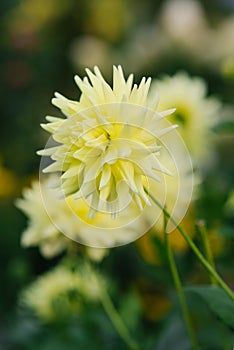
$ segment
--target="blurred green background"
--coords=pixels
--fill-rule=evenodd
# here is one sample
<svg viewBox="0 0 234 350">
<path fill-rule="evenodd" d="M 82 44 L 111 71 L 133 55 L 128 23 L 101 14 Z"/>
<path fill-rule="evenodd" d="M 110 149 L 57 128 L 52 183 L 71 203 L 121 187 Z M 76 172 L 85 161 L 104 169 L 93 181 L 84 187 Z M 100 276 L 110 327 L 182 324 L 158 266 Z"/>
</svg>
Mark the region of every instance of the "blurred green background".
<svg viewBox="0 0 234 350">
<path fill-rule="evenodd" d="M 21 196 L 22 187 L 30 184 L 32 178 L 37 177 L 40 159 L 35 152 L 44 146 L 48 135 L 39 127 L 45 116 L 58 114 L 50 102 L 55 90 L 72 99 L 80 97 L 73 80 L 74 74 L 85 75 L 84 68 L 98 65 L 106 79 L 111 83 L 112 66 L 121 64 L 126 74 L 134 73 L 137 83 L 142 76 L 160 77 L 164 74 L 173 74 L 180 70 L 202 77 L 207 83 L 209 95 L 215 95 L 223 104 L 219 122 L 214 131 L 216 161 L 212 166 L 203 169 L 203 179 L 196 204 L 196 219 L 205 219 L 209 230 L 218 233 L 216 264 L 219 271 L 230 286 L 234 287 L 233 263 L 234 209 L 225 210 L 234 187 L 234 159 L 233 155 L 234 139 L 233 135 L 234 129 L 234 4 L 232 0 L 201 1 L 113 0 L 1 0 L 1 37 L 1 122 L 0 215 L 1 219 L 0 254 L 1 297 L 0 302 L 0 350 L 34 350 L 107 349 L 126 349 L 119 339 L 100 306 L 87 306 L 81 318 L 73 320 L 68 324 L 45 325 L 18 304 L 19 292 L 37 276 L 55 266 L 59 259 L 44 260 L 36 248 L 25 250 L 20 246 L 20 238 L 27 220 L 14 206 L 15 198 Z M 112 296 L 135 337 L 145 344 L 143 349 L 190 349 L 170 276 L 164 260 L 160 266 L 147 262 L 135 243 L 113 249 L 101 264 L 101 268 L 110 280 Z M 233 340 L 233 327 L 223 324 L 198 297 L 189 295 L 189 301 L 204 350 L 229 349 Z M 207 283 L 207 276 L 189 251 L 177 256 L 180 271 L 186 284 Z M 171 292 L 174 303 L 173 309 L 166 298 Z"/>
</svg>

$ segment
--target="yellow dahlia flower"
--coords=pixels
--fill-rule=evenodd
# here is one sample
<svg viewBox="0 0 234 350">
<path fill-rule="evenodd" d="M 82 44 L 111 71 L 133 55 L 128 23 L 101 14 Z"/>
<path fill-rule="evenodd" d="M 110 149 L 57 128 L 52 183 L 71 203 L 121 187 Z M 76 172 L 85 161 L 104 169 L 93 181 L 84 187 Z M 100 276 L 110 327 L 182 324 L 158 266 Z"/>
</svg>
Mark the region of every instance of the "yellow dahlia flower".
<svg viewBox="0 0 234 350">
<path fill-rule="evenodd" d="M 61 172 L 61 182 L 60 186 L 65 195 L 74 194 L 76 198 L 85 198 L 90 208 L 89 217 L 95 216 L 97 211 L 103 210 L 110 213 L 115 217 L 117 213 L 126 208 L 132 200 L 136 202 L 140 209 L 151 204 L 143 186 L 145 177 L 160 181 L 160 174 L 167 171 L 160 163 L 159 158 L 160 142 L 163 135 L 174 128 L 163 118 L 167 115 L 171 114 L 173 110 L 157 113 L 156 108 L 158 101 L 157 93 L 149 94 L 151 78 L 142 79 L 139 85 L 133 84 L 133 77 L 132 73 L 126 80 L 120 67 L 114 67 L 112 88 L 107 84 L 96 66 L 93 72 L 86 68 L 87 76 L 83 80 L 76 76 L 75 80 L 81 91 L 80 101 L 71 101 L 56 92 L 52 103 L 59 108 L 66 117 L 66 119 L 47 116 L 48 123 L 41 126 L 52 134 L 53 141 L 58 141 L 59 145 L 40 151 L 39 154 L 50 156 L 55 161 L 43 172 Z"/>
<path fill-rule="evenodd" d="M 25 213 L 29 220 L 28 227 L 23 233 L 22 238 L 22 244 L 24 247 L 35 246 L 39 246 L 42 255 L 47 258 L 51 258 L 65 251 L 69 251 L 78 248 L 76 241 L 85 245 L 85 252 L 92 260 L 99 261 L 104 257 L 107 252 L 105 248 L 128 243 L 136 238 L 145 232 L 144 224 L 140 218 L 136 221 L 129 219 L 129 215 L 132 219 L 132 214 L 130 210 L 126 211 L 126 216 L 119 216 L 114 220 L 106 213 L 99 212 L 94 218 L 88 218 L 89 207 L 83 199 L 75 199 L 73 194 L 63 199 L 59 198 L 59 189 L 54 186 L 59 179 L 55 174 L 40 181 L 34 181 L 31 188 L 27 188 L 23 190 L 23 198 L 16 201 L 16 205 Z"/>
<path fill-rule="evenodd" d="M 71 270 L 68 266 L 61 265 L 39 277 L 39 278 L 23 291 L 21 298 L 21 303 L 33 311 L 43 321 L 49 322 L 54 321 L 58 322 L 66 317 L 78 315 L 82 308 L 82 300 L 86 300 L 92 302 L 98 302 L 102 286 L 102 281 L 99 275 L 96 274 L 88 264 L 84 264 L 75 269 Z"/>
<path fill-rule="evenodd" d="M 210 146 L 209 132 L 211 131 L 211 127 L 216 123 L 219 111 L 219 102 L 215 98 L 207 97 L 207 87 L 205 82 L 202 78 L 196 77 L 190 77 L 186 72 L 180 72 L 171 77 L 167 76 L 159 80 L 154 81 L 153 86 L 160 96 L 158 110 L 161 111 L 172 106 L 176 108 L 176 112 L 168 119 L 173 123 L 179 124 L 178 131 L 185 142 L 189 150 L 192 157 L 197 164 L 204 160 L 207 162 L 207 156 Z"/>
<path fill-rule="evenodd" d="M 23 233 L 21 240 L 23 247 L 38 246 L 42 255 L 46 258 L 51 258 L 65 251 L 69 251 L 75 249 L 77 244 L 66 237 L 62 232 L 62 227 L 67 226 L 74 236 L 85 234 L 86 230 L 90 230 L 89 225 L 81 220 L 80 221 L 78 226 L 74 219 L 74 215 L 70 206 L 68 206 L 65 200 L 58 200 L 58 191 L 51 188 L 56 180 L 56 176 L 53 176 L 40 183 L 39 181 L 33 181 L 31 188 L 25 188 L 23 191 L 23 198 L 15 200 L 17 207 L 23 211 L 29 220 L 28 227 Z M 107 252 L 107 249 L 97 249 L 90 247 L 86 247 L 85 252 L 91 259 L 98 261 L 102 259 Z M 81 212 L 87 210 L 82 200 L 80 200 L 75 202 L 76 207 L 78 206 Z M 97 217 L 95 221 L 99 221 Z M 70 203 L 73 200 L 69 199 Z"/>
</svg>

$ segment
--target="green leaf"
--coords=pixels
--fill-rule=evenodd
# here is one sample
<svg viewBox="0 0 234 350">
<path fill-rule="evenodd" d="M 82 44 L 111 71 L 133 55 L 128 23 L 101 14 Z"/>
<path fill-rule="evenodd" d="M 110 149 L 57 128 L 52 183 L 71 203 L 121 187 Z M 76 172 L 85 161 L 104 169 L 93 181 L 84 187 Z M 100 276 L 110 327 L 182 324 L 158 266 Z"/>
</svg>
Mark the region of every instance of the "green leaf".
<svg viewBox="0 0 234 350">
<path fill-rule="evenodd" d="M 156 350 L 181 349 L 179 350 L 190 350 L 191 348 L 190 340 L 189 340 L 185 326 L 185 325 L 180 315 L 174 314 L 173 316 L 168 319 L 164 329 L 157 342 Z"/>
<path fill-rule="evenodd" d="M 228 132 L 229 133 L 233 133 L 234 131 L 234 120 L 227 120 L 225 121 L 224 121 L 214 126 L 212 130 L 217 133 L 224 133 Z"/>
<path fill-rule="evenodd" d="M 221 287 L 215 286 L 193 286 L 189 287 L 186 287 L 184 291 L 196 293 L 199 296 L 205 301 L 212 312 L 218 317 L 227 325 L 233 328 L 234 328 L 234 300 L 233 300 L 225 293 Z"/>
<path fill-rule="evenodd" d="M 220 235 L 226 238 L 229 238 L 233 239 L 234 237 L 234 228 L 230 226 L 223 225 L 220 230 Z"/>
<path fill-rule="evenodd" d="M 130 294 L 126 294 L 120 305 L 119 310 L 119 312 L 126 325 L 129 329 L 134 330 L 137 325 L 138 322 L 141 315 L 142 310 L 141 309 L 141 303 L 139 297 L 134 293 L 128 293 Z"/>
</svg>

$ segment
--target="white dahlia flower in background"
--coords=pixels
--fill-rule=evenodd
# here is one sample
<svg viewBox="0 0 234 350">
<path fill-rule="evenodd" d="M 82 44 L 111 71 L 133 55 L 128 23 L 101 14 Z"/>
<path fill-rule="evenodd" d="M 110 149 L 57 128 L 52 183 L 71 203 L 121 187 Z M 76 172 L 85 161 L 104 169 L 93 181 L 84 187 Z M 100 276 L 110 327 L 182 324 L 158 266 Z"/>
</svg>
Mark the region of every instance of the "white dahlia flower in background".
<svg viewBox="0 0 234 350">
<path fill-rule="evenodd" d="M 22 194 L 23 198 L 17 199 L 15 203 L 18 208 L 22 210 L 28 219 L 28 227 L 23 233 L 21 240 L 21 242 L 24 247 L 35 246 L 39 246 L 42 255 L 47 258 L 51 258 L 65 250 L 69 244 L 69 240 L 63 235 L 59 232 L 56 226 L 54 226 L 45 208 L 42 196 L 41 190 L 41 186 L 39 181 L 34 180 L 31 185 L 31 188 L 24 188 Z M 48 204 L 51 203 L 55 207 L 57 212 L 63 213 L 64 205 L 62 201 L 60 201 L 55 205 L 55 196 L 52 191 L 47 197 Z"/>
<path fill-rule="evenodd" d="M 40 155 L 50 156 L 54 162 L 43 171 L 46 172 L 61 172 L 61 178 L 60 187 L 65 196 L 72 194 L 78 199 L 83 197 L 90 208 L 88 217 L 94 217 L 98 211 L 110 212 L 113 217 L 127 207 L 132 199 L 142 211 L 145 205 L 151 205 L 150 201 L 144 190 L 144 182 L 147 177 L 161 182 L 160 175 L 167 172 L 166 167 L 160 164 L 160 148 L 163 135 L 175 128 L 166 121 L 164 117 L 172 113 L 172 109 L 160 113 L 156 112 L 158 101 L 158 95 L 153 91 L 149 93 L 151 79 L 142 79 L 139 85 L 133 84 L 133 77 L 132 73 L 126 80 L 123 74 L 121 66 L 113 69 L 113 88 L 109 86 L 102 76 L 98 68 L 94 67 L 94 73 L 86 68 L 87 76 L 83 80 L 76 75 L 75 80 L 81 91 L 80 101 L 71 101 L 56 92 L 52 103 L 60 109 L 67 118 L 46 117 L 49 123 L 41 126 L 52 134 L 52 139 L 59 144 L 39 152 Z"/>
<path fill-rule="evenodd" d="M 89 264 L 80 264 L 74 269 L 72 269 L 65 265 L 60 265 L 48 272 L 38 278 L 22 292 L 20 300 L 21 300 L 21 304 L 32 310 L 42 321 L 49 322 L 57 322 L 64 321 L 64 317 L 68 318 L 72 316 L 77 316 L 82 310 L 84 304 L 82 300 L 86 300 L 90 302 L 98 302 L 100 297 L 102 287 L 104 282 L 102 278 L 93 270 Z"/>
<path fill-rule="evenodd" d="M 80 226 L 75 224 L 73 218 L 73 214 L 70 208 L 67 204 L 65 200 L 58 200 L 58 191 L 50 187 L 54 184 L 56 176 L 51 176 L 41 183 L 38 181 L 33 181 L 31 187 L 23 189 L 23 198 L 16 200 L 16 206 L 23 211 L 28 218 L 28 227 L 22 234 L 21 242 L 24 247 L 38 246 L 42 255 L 46 258 L 52 258 L 65 251 L 74 250 L 77 243 L 72 241 L 63 234 L 62 229 L 63 227 L 68 226 L 75 235 L 84 234 L 88 228 L 88 224 L 80 220 Z M 98 261 L 102 259 L 108 251 L 105 249 L 98 249 L 90 247 L 85 247 L 85 253 L 93 260 Z M 76 206 L 80 206 L 80 211 L 88 210 L 82 206 L 81 201 L 76 202 Z"/>
<path fill-rule="evenodd" d="M 17 207 L 23 211 L 28 218 L 28 228 L 23 232 L 22 239 L 23 247 L 38 246 L 43 256 L 47 258 L 51 258 L 65 251 L 74 251 L 77 247 L 77 242 L 86 245 L 85 252 L 89 258 L 96 261 L 100 261 L 109 251 L 104 248 L 128 243 L 134 240 L 146 231 L 145 225 L 141 219 L 135 220 L 131 219 L 136 214 L 133 208 L 127 210 L 125 216 L 121 215 L 114 220 L 107 214 L 99 212 L 94 218 L 88 218 L 89 207 L 83 199 L 75 199 L 73 195 L 63 198 L 59 198 L 59 189 L 55 187 L 55 183 L 59 180 L 57 175 L 51 175 L 40 181 L 34 181 L 31 188 L 27 188 L 23 190 L 23 198 L 15 200 Z"/>
<path fill-rule="evenodd" d="M 160 96 L 158 108 L 159 112 L 172 107 L 176 107 L 176 112 L 168 118 L 170 122 L 179 124 L 178 131 L 182 137 L 186 145 L 195 164 L 199 166 L 204 163 L 204 161 L 209 163 L 209 156 L 212 156 L 211 127 L 216 124 L 219 117 L 220 108 L 220 104 L 218 100 L 212 97 L 207 97 L 207 87 L 205 82 L 202 78 L 196 77 L 190 77 L 186 72 L 180 72 L 171 77 L 166 76 L 160 80 L 156 80 L 153 82 L 153 86 Z"/>
</svg>

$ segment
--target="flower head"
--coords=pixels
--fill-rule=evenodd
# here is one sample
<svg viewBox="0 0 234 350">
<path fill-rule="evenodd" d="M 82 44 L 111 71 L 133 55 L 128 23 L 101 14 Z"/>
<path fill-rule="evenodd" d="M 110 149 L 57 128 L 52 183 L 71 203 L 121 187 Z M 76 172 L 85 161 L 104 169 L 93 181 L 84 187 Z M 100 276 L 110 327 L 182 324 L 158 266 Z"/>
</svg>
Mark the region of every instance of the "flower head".
<svg viewBox="0 0 234 350">
<path fill-rule="evenodd" d="M 159 159 L 160 137 L 175 127 L 165 121 L 164 117 L 173 112 L 170 110 L 165 112 L 157 113 L 156 108 L 158 101 L 157 93 L 150 95 L 149 90 L 151 80 L 143 78 L 138 86 L 133 83 L 133 74 L 126 79 L 120 66 L 113 69 L 113 88 L 109 86 L 102 76 L 98 68 L 94 67 L 94 73 L 87 69 L 87 76 L 83 80 L 76 76 L 75 80 L 81 91 L 80 101 L 71 101 L 56 92 L 52 103 L 60 109 L 66 117 L 66 119 L 47 117 L 49 123 L 41 126 L 52 134 L 53 140 L 60 144 L 56 146 L 39 152 L 40 155 L 50 156 L 55 161 L 43 171 L 48 172 L 61 171 L 61 187 L 65 195 L 75 194 L 76 198 L 84 197 L 90 207 L 89 216 L 95 216 L 97 211 L 105 210 L 115 216 L 117 212 L 123 210 L 133 199 L 141 209 L 145 205 L 150 205 L 149 197 L 145 194 L 143 185 L 145 177 L 160 181 L 160 173 L 168 171 L 161 165 Z"/>
<path fill-rule="evenodd" d="M 29 219 L 28 228 L 23 233 L 21 242 L 24 247 L 34 246 L 38 245 L 43 256 L 47 258 L 51 258 L 68 248 L 69 240 L 59 232 L 58 228 L 54 225 L 49 216 L 44 205 L 41 189 L 40 181 L 33 181 L 31 187 L 23 189 L 23 199 L 16 199 L 16 206 L 24 212 Z M 57 200 L 56 195 L 52 190 L 50 192 L 46 185 L 44 191 L 48 191 L 47 198 L 47 204 L 52 206 L 59 214 L 64 213 L 64 203 Z"/>
<path fill-rule="evenodd" d="M 69 266 L 61 265 L 41 276 L 23 291 L 21 298 L 22 304 L 33 310 L 40 319 L 47 322 L 56 321 L 79 314 L 82 308 L 82 300 L 97 302 L 100 295 L 103 282 L 98 274 L 87 264 L 84 264 L 75 269 L 70 269 Z"/>
<path fill-rule="evenodd" d="M 16 201 L 16 205 L 25 213 L 29 220 L 27 229 L 23 232 L 22 239 L 22 244 L 24 247 L 35 246 L 39 246 L 42 255 L 47 258 L 51 258 L 65 251 L 73 250 L 78 248 L 77 242 L 85 244 L 85 248 L 79 247 L 80 250 L 85 250 L 85 252 L 92 260 L 99 261 L 104 257 L 107 252 L 104 248 L 121 244 L 134 240 L 140 231 L 144 232 L 144 226 L 141 221 L 128 223 L 128 215 L 132 214 L 128 209 L 126 217 L 120 216 L 114 221 L 107 213 L 99 213 L 93 218 L 88 218 L 89 207 L 83 199 L 74 199 L 74 194 L 64 198 L 59 198 L 59 189 L 54 187 L 58 177 L 54 174 L 49 177 L 44 178 L 41 182 L 37 181 L 33 182 L 31 188 L 27 188 L 23 190 L 23 198 Z M 107 229 L 112 231 L 106 234 Z M 134 230 L 138 227 L 139 231 Z"/>
<path fill-rule="evenodd" d="M 192 157 L 196 163 L 201 163 L 206 158 L 210 143 L 209 132 L 212 126 L 216 123 L 219 110 L 219 101 L 214 98 L 208 97 L 206 96 L 207 88 L 205 81 L 201 78 L 195 77 L 190 77 L 186 72 L 180 72 L 171 77 L 167 76 L 160 80 L 155 80 L 153 85 L 160 95 L 160 99 L 158 107 L 159 111 L 172 106 L 176 108 L 176 112 L 168 119 L 172 122 L 175 122 L 179 124 L 178 130 L 186 144 Z"/>
</svg>

